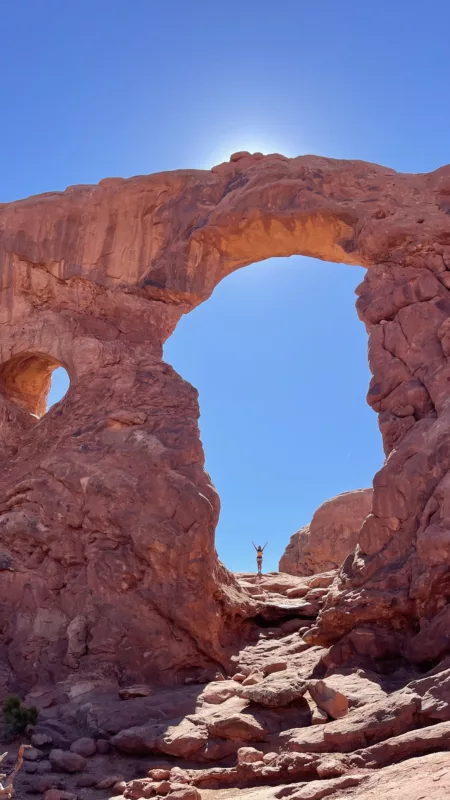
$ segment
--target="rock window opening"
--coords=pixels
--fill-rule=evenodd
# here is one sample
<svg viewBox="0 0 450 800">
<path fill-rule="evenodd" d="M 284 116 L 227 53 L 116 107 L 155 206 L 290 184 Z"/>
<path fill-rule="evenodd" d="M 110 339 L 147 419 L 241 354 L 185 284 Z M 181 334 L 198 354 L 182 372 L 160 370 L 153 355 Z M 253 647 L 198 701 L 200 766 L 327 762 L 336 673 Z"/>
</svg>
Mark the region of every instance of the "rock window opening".
<svg viewBox="0 0 450 800">
<path fill-rule="evenodd" d="M 45 354 L 28 352 L 16 355 L 0 366 L 0 390 L 6 398 L 37 418 L 42 417 L 52 406 L 63 398 L 67 391 L 70 383 L 68 374 L 64 367 L 54 358 Z"/>
<path fill-rule="evenodd" d="M 47 411 L 54 405 L 64 398 L 69 388 L 70 384 L 69 375 L 64 367 L 59 366 L 52 372 L 50 389 L 47 400 Z"/>
<path fill-rule="evenodd" d="M 373 475 L 384 461 L 376 416 L 365 401 L 370 375 L 367 359 L 367 335 L 355 309 L 355 290 L 366 274 L 363 268 L 295 256 L 267 260 L 234 272 L 218 285 L 211 298 L 183 318 L 165 346 L 165 359 L 199 391 L 200 427 L 207 469 L 221 499 L 221 512 L 216 534 L 216 544 L 220 559 L 234 572 L 252 572 L 257 568 L 251 540 L 269 541 L 262 564 L 265 572 L 275 571 L 292 534 L 310 523 L 314 514 L 323 503 L 344 492 L 371 487 Z"/>
</svg>

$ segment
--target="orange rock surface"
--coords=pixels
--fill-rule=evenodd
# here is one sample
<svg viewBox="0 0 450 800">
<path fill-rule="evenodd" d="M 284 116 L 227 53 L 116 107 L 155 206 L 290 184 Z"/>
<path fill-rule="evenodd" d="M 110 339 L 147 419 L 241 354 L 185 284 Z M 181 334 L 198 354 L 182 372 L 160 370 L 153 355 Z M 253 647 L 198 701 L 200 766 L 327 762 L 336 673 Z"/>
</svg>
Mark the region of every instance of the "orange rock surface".
<svg viewBox="0 0 450 800">
<path fill-rule="evenodd" d="M 342 657 L 363 640 L 354 627 L 370 629 L 371 646 L 389 657 L 399 653 L 418 663 L 440 658 L 450 647 L 449 578 L 450 382 L 450 166 L 425 175 L 405 175 L 365 162 L 241 153 L 209 171 L 188 170 L 104 181 L 97 186 L 79 186 L 0 206 L 0 263 L 1 267 L 0 418 L 2 437 L 0 488 L 0 542 L 1 552 L 0 610 L 5 685 L 14 673 L 21 685 L 60 678 L 75 669 L 116 673 L 131 681 L 189 676 L 201 667 L 209 674 L 229 662 L 230 644 L 243 619 L 256 615 L 259 604 L 219 565 L 213 544 L 220 503 L 206 471 L 199 437 L 197 392 L 162 361 L 162 346 L 182 315 L 209 297 L 216 284 L 235 269 L 268 257 L 300 254 L 369 268 L 358 292 L 357 310 L 368 331 L 371 381 L 367 400 L 378 414 L 388 461 L 374 479 L 373 513 L 364 521 L 357 550 L 330 589 L 318 622 L 310 631 L 310 643 L 336 644 Z M 66 398 L 43 416 L 52 369 L 59 364 L 67 369 L 72 384 Z"/>
<path fill-rule="evenodd" d="M 339 567 L 355 549 L 359 541 L 359 535 L 362 524 L 372 509 L 373 489 L 362 489 L 340 494 L 322 504 L 314 513 L 311 523 L 300 530 L 293 535 L 280 561 L 279 567 L 280 571 L 299 576 L 325 572 Z"/>
</svg>

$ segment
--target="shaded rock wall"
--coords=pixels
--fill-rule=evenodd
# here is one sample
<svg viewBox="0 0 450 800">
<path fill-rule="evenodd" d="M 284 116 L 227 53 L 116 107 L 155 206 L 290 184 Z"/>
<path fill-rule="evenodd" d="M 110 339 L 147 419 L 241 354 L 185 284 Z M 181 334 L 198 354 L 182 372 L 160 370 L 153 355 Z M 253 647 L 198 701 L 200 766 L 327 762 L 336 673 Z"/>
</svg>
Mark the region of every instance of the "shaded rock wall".
<svg viewBox="0 0 450 800">
<path fill-rule="evenodd" d="M 425 643 L 430 657 L 449 647 L 447 601 L 450 583 L 448 539 L 450 447 L 449 367 L 450 343 L 450 166 L 427 175 L 401 175 L 378 165 L 308 156 L 295 158 L 243 154 L 209 171 L 181 171 L 128 179 L 112 179 L 0 206 L 0 364 L 1 402 L 0 545 L 6 565 L 0 580 L 0 631 L 5 662 L 23 682 L 57 678 L 66 670 L 112 670 L 122 678 L 134 676 L 165 678 L 200 665 L 209 670 L 228 659 L 229 639 L 242 618 L 255 613 L 255 604 L 218 563 L 213 540 L 220 504 L 204 467 L 197 423 L 197 393 L 161 360 L 162 345 L 182 315 L 207 298 L 217 283 L 235 269 L 267 257 L 300 254 L 369 267 L 359 291 L 358 311 L 369 333 L 369 357 L 373 378 L 367 399 L 378 414 L 388 460 L 374 480 L 373 514 L 364 523 L 356 556 L 347 561 L 312 635 L 320 642 L 335 641 L 359 623 L 390 626 L 406 637 L 410 656 L 419 660 Z M 52 368 L 59 363 L 67 369 L 72 383 L 66 398 L 41 419 L 29 415 L 42 413 Z"/>
<path fill-rule="evenodd" d="M 299 576 L 307 576 L 338 568 L 355 549 L 359 540 L 359 533 L 364 520 L 372 510 L 372 489 L 362 489 L 341 494 L 323 503 L 314 514 L 310 524 L 293 534 L 279 564 L 280 571 Z"/>
</svg>

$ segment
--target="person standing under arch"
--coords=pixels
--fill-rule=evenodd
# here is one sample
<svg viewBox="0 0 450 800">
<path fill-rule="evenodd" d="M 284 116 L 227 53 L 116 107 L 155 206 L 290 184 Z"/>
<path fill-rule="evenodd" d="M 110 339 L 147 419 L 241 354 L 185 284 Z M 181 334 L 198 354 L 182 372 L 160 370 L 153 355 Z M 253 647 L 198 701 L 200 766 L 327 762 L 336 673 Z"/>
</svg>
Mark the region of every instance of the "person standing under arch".
<svg viewBox="0 0 450 800">
<path fill-rule="evenodd" d="M 262 569 L 263 553 L 268 543 L 268 541 L 262 548 L 260 545 L 256 546 L 252 540 L 252 543 L 256 551 L 257 568 L 258 576 L 261 577 L 262 573 Z"/>
</svg>

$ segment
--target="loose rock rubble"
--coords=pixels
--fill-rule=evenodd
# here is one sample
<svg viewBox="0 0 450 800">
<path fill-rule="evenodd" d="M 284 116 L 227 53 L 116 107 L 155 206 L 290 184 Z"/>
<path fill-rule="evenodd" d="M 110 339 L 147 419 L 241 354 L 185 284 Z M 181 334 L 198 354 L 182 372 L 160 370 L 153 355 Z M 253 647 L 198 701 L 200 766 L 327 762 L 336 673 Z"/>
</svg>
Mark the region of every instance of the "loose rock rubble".
<svg viewBox="0 0 450 800">
<path fill-rule="evenodd" d="M 35 730 L 30 733 L 30 748 L 22 771 L 17 780 L 17 791 L 24 797 L 42 794 L 48 800 L 71 800 L 165 798 L 172 800 L 218 800 L 242 796 L 264 800 L 286 797 L 313 800 L 323 797 L 370 797 L 370 791 L 391 792 L 399 775 L 423 773 L 425 785 L 436 762 L 439 787 L 432 786 L 430 797 L 444 800 L 446 788 L 445 768 L 450 770 L 450 665 L 449 659 L 421 674 L 405 662 L 390 671 L 377 671 L 375 662 L 355 669 L 335 666 L 332 650 L 306 644 L 299 632 L 286 633 L 283 611 L 293 581 L 301 581 L 306 600 L 319 583 L 329 583 L 332 576 L 315 576 L 311 579 L 266 575 L 259 583 L 265 611 L 272 621 L 278 606 L 279 620 L 249 630 L 249 641 L 235 657 L 235 676 L 220 675 L 210 683 L 178 685 L 169 690 L 141 686 L 138 692 L 113 684 L 80 683 L 73 679 L 42 695 L 43 704 Z M 253 576 L 240 577 L 241 582 L 252 584 Z M 303 644 L 300 649 L 293 646 L 295 639 Z"/>
</svg>

